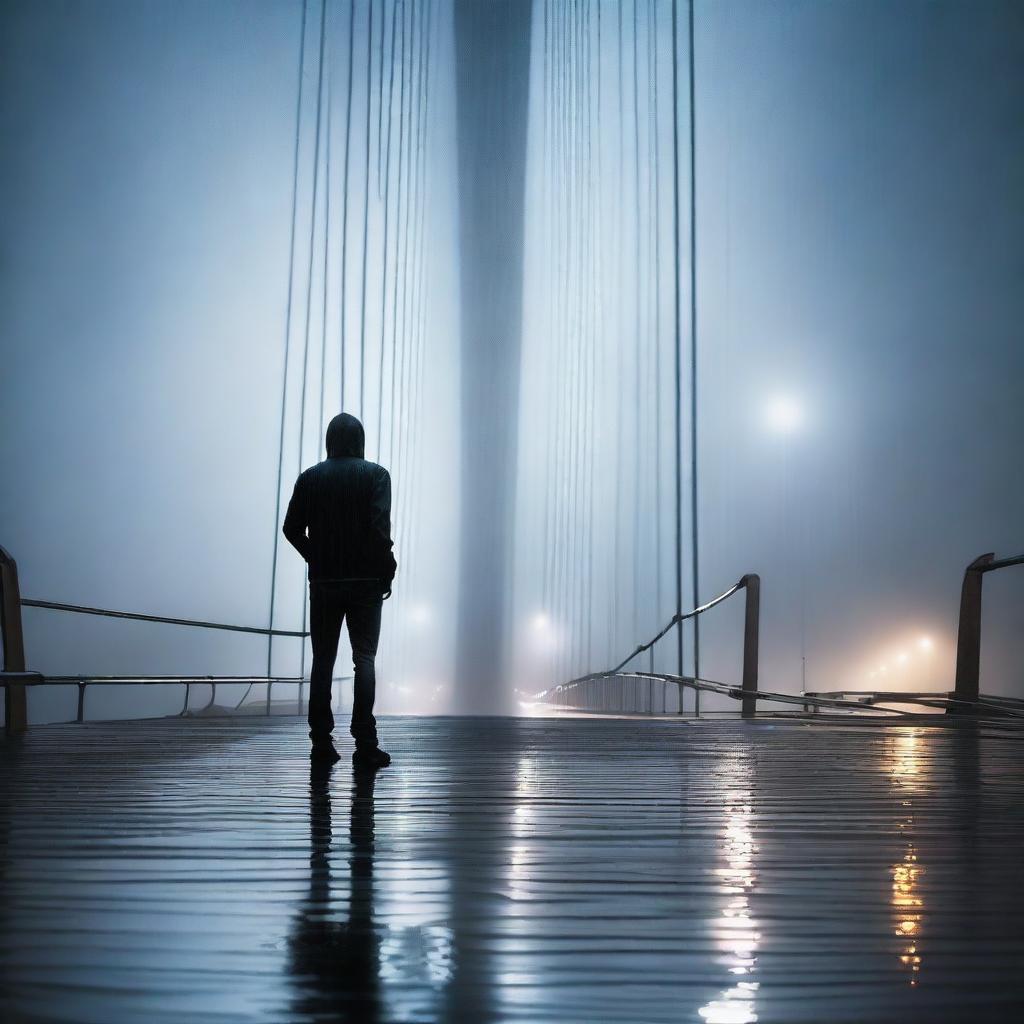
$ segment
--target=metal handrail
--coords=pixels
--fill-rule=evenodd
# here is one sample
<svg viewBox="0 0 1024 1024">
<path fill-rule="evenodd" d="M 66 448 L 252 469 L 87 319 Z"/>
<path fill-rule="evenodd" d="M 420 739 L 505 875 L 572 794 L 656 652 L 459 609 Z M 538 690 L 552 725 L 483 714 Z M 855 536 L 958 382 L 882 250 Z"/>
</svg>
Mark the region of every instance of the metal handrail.
<svg viewBox="0 0 1024 1024">
<path fill-rule="evenodd" d="M 0 546 L 0 631 L 4 652 L 0 683 L 5 691 L 5 728 L 8 733 L 22 732 L 27 728 L 27 701 L 25 687 L 43 685 L 77 685 L 79 689 L 77 721 L 83 722 L 85 689 L 87 685 L 143 685 L 177 683 L 185 686 L 185 701 L 181 714 L 187 710 L 191 686 L 195 684 L 211 684 L 210 707 L 215 703 L 217 684 L 267 683 L 266 710 L 270 714 L 272 686 L 276 683 L 299 684 L 298 704 L 301 709 L 303 677 L 244 676 L 50 676 L 26 670 L 21 608 L 31 607 L 89 615 L 270 636 L 278 636 L 305 639 L 310 632 L 273 629 L 129 612 L 34 599 L 21 598 L 16 561 L 7 550 Z"/>
<path fill-rule="evenodd" d="M 840 699 L 859 709 L 875 709 L 884 704 L 897 704 L 914 705 L 953 712 L 966 710 L 968 706 L 981 710 L 988 710 L 997 715 L 1015 718 L 1024 718 L 1024 701 L 1013 698 L 1007 698 L 985 695 L 974 701 L 966 701 L 956 697 L 955 692 L 927 691 L 866 691 L 839 690 L 835 691 L 804 691 L 799 701 L 810 707 L 822 706 L 822 702 Z M 895 709 L 878 708 L 890 711 Z"/>
<path fill-rule="evenodd" d="M 636 649 L 614 668 L 607 670 L 607 674 L 615 674 L 635 657 L 654 646 L 661 639 L 676 625 L 689 619 L 694 618 L 727 599 L 744 586 L 742 579 L 724 592 L 703 605 L 685 613 L 678 613 L 673 616 L 662 630 L 646 643 L 639 644 Z"/>
<path fill-rule="evenodd" d="M 121 611 L 23 598 L 19 601 L 22 606 L 64 611 L 91 615 L 186 626 L 263 635 L 302 638 L 310 636 L 309 632 L 283 630 L 212 622 Z"/>
<path fill-rule="evenodd" d="M 556 686 L 537 695 L 535 699 L 542 699 L 550 694 L 559 692 L 579 683 L 612 677 L 644 679 L 684 685 L 697 691 L 714 693 L 742 700 L 745 695 L 742 687 L 707 679 L 663 673 L 636 671 L 621 673 L 598 672 Z M 832 696 L 814 696 L 807 694 L 797 695 L 771 691 L 757 690 L 757 699 L 804 706 L 810 704 L 817 707 L 836 708 L 850 710 L 865 710 L 865 705 L 859 701 L 847 700 Z M 914 714 L 893 708 L 869 707 L 866 710 L 876 710 L 883 714 L 898 716 L 905 716 Z"/>
<path fill-rule="evenodd" d="M 547 695 L 591 681 L 618 676 L 675 682 L 681 689 L 685 686 L 699 692 L 703 690 L 725 694 L 741 701 L 741 714 L 745 717 L 752 717 L 756 711 L 758 672 L 760 578 L 757 573 L 745 574 L 732 586 L 711 600 L 685 613 L 676 613 L 669 621 L 650 641 L 641 644 L 615 667 L 581 676 L 536 695 L 536 699 L 543 700 Z M 662 674 L 652 672 L 623 672 L 624 667 L 637 656 L 649 650 L 675 626 L 691 618 L 695 618 L 728 599 L 741 589 L 746 591 L 742 684 L 737 687 L 687 676 Z"/>
<path fill-rule="evenodd" d="M 1024 700 L 980 693 L 980 665 L 982 582 L 985 573 L 1024 563 L 1024 554 L 997 559 L 991 551 L 976 558 L 965 569 L 962 585 L 957 634 L 957 647 L 954 689 L 950 692 L 892 691 L 814 691 L 805 693 L 808 705 L 815 706 L 815 701 L 851 695 L 863 706 L 891 703 L 915 704 L 943 710 L 952 716 L 988 712 L 1001 717 L 1024 718 Z"/>
<path fill-rule="evenodd" d="M 957 646 L 954 690 L 947 692 L 853 691 L 817 691 L 805 693 L 811 707 L 815 699 L 854 695 L 860 704 L 898 703 L 913 704 L 944 710 L 949 715 L 965 715 L 987 712 L 1003 717 L 1017 718 L 1024 717 L 1024 700 L 980 693 L 980 665 L 982 586 L 984 574 L 999 569 L 1024 564 L 1024 554 L 997 559 L 992 552 L 977 557 L 965 569 L 962 584 L 957 633 Z"/>
<path fill-rule="evenodd" d="M 979 692 L 980 671 L 982 589 L 983 575 L 988 572 L 1024 563 L 1024 554 L 999 559 L 991 552 L 979 556 L 966 567 L 962 584 L 959 615 L 954 695 L 958 700 L 969 705 L 977 705 L 982 698 Z M 951 708 L 949 713 L 964 712 L 964 707 Z"/>
</svg>

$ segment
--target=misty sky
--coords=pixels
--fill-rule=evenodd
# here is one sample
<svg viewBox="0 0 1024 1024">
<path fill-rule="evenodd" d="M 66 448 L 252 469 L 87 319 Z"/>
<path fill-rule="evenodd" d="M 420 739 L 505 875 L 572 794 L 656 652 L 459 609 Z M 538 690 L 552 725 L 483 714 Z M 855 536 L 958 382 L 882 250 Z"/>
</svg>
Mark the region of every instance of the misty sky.
<svg viewBox="0 0 1024 1024">
<path fill-rule="evenodd" d="M 18 558 L 24 596 L 256 625 L 268 622 L 279 454 L 285 497 L 299 469 L 322 456 L 321 427 L 340 405 L 345 344 L 344 405 L 367 422 L 369 456 L 389 464 L 395 480 L 399 583 L 385 616 L 381 679 L 384 709 L 451 710 L 459 525 L 459 260 L 454 17 L 450 0 L 396 10 L 391 0 L 327 5 L 323 76 L 318 63 L 320 4 L 280 3 L 129 2 L 5 4 L 0 15 L 0 199 L 4 229 L 0 284 L 0 542 Z M 1023 402 L 1024 12 L 1017 3 L 731 1 L 696 5 L 699 598 L 706 600 L 751 570 L 763 576 L 762 686 L 790 690 L 878 686 L 948 688 L 961 569 L 979 553 L 1024 550 Z M 655 632 L 674 609 L 672 4 L 535 5 L 533 9 L 523 259 L 523 326 L 514 525 L 509 537 L 508 688 L 537 689 L 568 673 L 597 668 Z M 262 673 L 267 645 L 258 639 L 25 610 L 28 667 L 51 672 Z M 1024 572 L 987 577 L 982 689 L 1023 696 L 1018 628 L 1024 614 Z M 739 607 L 708 621 L 702 632 L 703 673 L 729 682 L 739 677 Z M 689 175 L 685 5 L 680 5 L 681 305 L 689 311 Z M 278 553 L 276 626 L 302 627 L 302 564 L 285 548 Z M 65 716 L 72 695 L 31 695 L 37 715 Z M 275 672 L 299 671 L 298 644 L 275 646 Z M 683 319 L 684 403 L 690 403 L 690 329 Z M 690 512 L 685 512 L 685 605 L 691 604 Z M 119 696 L 117 711 L 154 707 L 154 696 Z M 279 438 L 285 361 L 285 445 Z"/>
</svg>

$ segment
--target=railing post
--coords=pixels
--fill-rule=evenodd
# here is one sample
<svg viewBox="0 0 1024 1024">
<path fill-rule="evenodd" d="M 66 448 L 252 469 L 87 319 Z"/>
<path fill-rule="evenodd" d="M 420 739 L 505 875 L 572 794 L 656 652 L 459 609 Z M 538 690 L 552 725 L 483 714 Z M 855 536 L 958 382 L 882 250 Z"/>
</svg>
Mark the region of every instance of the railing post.
<svg viewBox="0 0 1024 1024">
<path fill-rule="evenodd" d="M 756 698 L 758 683 L 759 613 L 760 585 L 760 577 L 756 574 L 747 574 L 740 581 L 746 591 L 744 626 L 743 662 L 741 713 L 742 717 L 753 717 L 756 712 Z"/>
<path fill-rule="evenodd" d="M 85 701 L 85 697 L 86 683 L 80 680 L 78 684 L 77 702 L 76 723 L 84 723 Z"/>
<path fill-rule="evenodd" d="M 0 546 L 0 631 L 3 643 L 3 669 L 10 672 L 25 672 L 25 660 L 21 611 L 21 602 L 16 561 L 4 548 Z M 27 699 L 24 684 L 7 684 L 5 688 L 5 718 L 7 734 L 22 733 L 27 727 Z"/>
<path fill-rule="evenodd" d="M 958 630 L 954 696 L 956 700 L 976 703 L 979 695 L 982 593 L 983 575 L 987 567 L 994 559 L 994 553 L 987 553 L 980 556 L 967 566 L 962 583 Z M 954 705 L 948 709 L 948 713 L 964 712 L 969 709 Z"/>
</svg>

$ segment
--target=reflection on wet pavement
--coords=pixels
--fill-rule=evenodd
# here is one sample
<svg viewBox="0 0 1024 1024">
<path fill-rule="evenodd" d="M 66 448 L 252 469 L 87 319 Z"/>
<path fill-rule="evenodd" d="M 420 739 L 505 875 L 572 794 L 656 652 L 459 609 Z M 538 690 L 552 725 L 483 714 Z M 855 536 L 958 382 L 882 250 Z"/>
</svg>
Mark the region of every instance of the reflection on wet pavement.
<svg viewBox="0 0 1024 1024">
<path fill-rule="evenodd" d="M 897 823 L 905 838 L 906 849 L 901 860 L 892 866 L 892 902 L 895 920 L 895 934 L 901 942 L 900 962 L 908 969 L 910 985 L 918 984 L 922 961 L 921 953 L 923 909 L 922 886 L 924 867 L 919 861 L 914 835 L 913 799 L 916 794 L 916 783 L 919 772 L 917 753 L 919 741 L 915 729 L 892 736 L 893 756 L 892 777 L 900 792 L 901 806 L 906 812 L 905 818 Z"/>
<path fill-rule="evenodd" d="M 1024 828 L 1024 748 L 1016 733 L 970 723 L 955 727 L 562 719 L 389 719 L 381 725 L 397 763 L 377 776 L 354 774 L 345 764 L 310 773 L 302 725 L 294 720 L 177 722 L 41 728 L 1 748 L 0 851 L 0 1019 L 19 1021 L 329 1021 L 712 1022 L 1013 1021 L 1024 998 L 1021 857 Z"/>
<path fill-rule="evenodd" d="M 712 923 L 717 935 L 717 942 L 724 955 L 721 959 L 731 976 L 731 985 L 697 1011 L 710 1024 L 750 1024 L 757 1021 L 756 996 L 759 984 L 756 978 L 758 940 L 757 923 L 752 917 L 751 896 L 756 882 L 755 863 L 756 848 L 752 828 L 753 813 L 750 788 L 732 788 L 749 778 L 749 771 L 740 760 L 722 765 L 720 770 L 725 790 L 723 794 L 724 824 L 721 851 L 722 866 L 715 869 L 724 899 L 720 918 Z"/>
</svg>

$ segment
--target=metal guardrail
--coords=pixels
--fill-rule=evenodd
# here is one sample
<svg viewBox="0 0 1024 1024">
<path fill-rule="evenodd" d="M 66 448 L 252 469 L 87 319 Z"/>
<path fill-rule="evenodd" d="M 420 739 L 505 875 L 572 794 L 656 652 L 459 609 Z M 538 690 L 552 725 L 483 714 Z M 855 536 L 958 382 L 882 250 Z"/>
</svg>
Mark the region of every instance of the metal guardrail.
<svg viewBox="0 0 1024 1024">
<path fill-rule="evenodd" d="M 961 592 L 954 691 L 946 692 L 854 691 L 806 691 L 801 696 L 758 690 L 760 576 L 749 573 L 716 598 L 688 612 L 677 614 L 650 641 L 641 644 L 614 668 L 581 676 L 535 695 L 535 699 L 548 702 L 565 701 L 578 708 L 589 683 L 618 678 L 678 685 L 681 710 L 683 689 L 721 694 L 740 700 L 742 717 L 754 716 L 758 699 L 804 706 L 805 710 L 835 709 L 880 712 L 897 715 L 912 714 L 886 705 L 916 705 L 945 711 L 949 714 L 987 714 L 1024 719 L 1024 700 L 979 694 L 982 582 L 985 573 L 1024 563 L 1024 554 L 1000 559 L 987 552 L 966 566 Z M 78 685 L 78 721 L 84 721 L 85 688 L 89 685 L 150 685 L 176 683 L 186 686 L 183 714 L 187 708 L 191 685 L 211 684 L 210 708 L 214 702 L 217 684 L 267 684 L 266 713 L 270 713 L 272 687 L 276 682 L 299 685 L 298 705 L 301 710 L 303 677 L 131 676 L 48 676 L 26 670 L 21 608 L 25 606 L 83 614 L 271 636 L 306 638 L 308 633 L 151 615 L 21 598 L 16 561 L 0 545 L 0 631 L 4 652 L 0 683 L 5 689 L 6 731 L 19 732 L 27 727 L 26 685 Z M 701 678 L 653 672 L 653 648 L 674 627 L 722 603 L 740 590 L 746 590 L 742 682 L 739 687 Z M 645 652 L 651 653 L 650 671 L 624 671 L 628 663 Z M 648 700 L 653 711 L 653 692 Z"/>
<path fill-rule="evenodd" d="M 78 605 L 21 598 L 17 563 L 7 550 L 0 546 L 0 637 L 3 643 L 3 667 L 0 673 L 0 684 L 5 688 L 5 720 L 7 733 L 21 732 L 28 728 L 26 686 L 51 685 L 78 685 L 77 722 L 84 722 L 85 690 L 88 685 L 154 685 L 179 684 L 186 686 L 182 715 L 187 711 L 191 687 L 198 684 L 211 684 L 211 697 L 207 708 L 213 705 L 218 684 L 267 684 L 266 713 L 270 714 L 272 686 L 278 682 L 299 685 L 298 706 L 301 710 L 303 677 L 244 676 L 49 676 L 26 670 L 21 608 L 31 607 L 96 616 L 269 636 L 304 638 L 309 636 L 308 632 L 281 630 L 121 611 Z"/>
<path fill-rule="evenodd" d="M 299 638 L 309 636 L 308 632 L 282 630 L 217 623 L 208 621 L 159 616 L 141 613 L 136 613 L 23 598 L 20 601 L 21 606 L 72 612 L 89 615 L 131 620 L 153 622 L 225 631 L 239 632 L 269 636 L 279 636 Z"/>
<path fill-rule="evenodd" d="M 804 693 L 808 708 L 817 706 L 816 702 L 822 699 L 846 699 L 863 708 L 880 709 L 882 705 L 914 705 L 944 711 L 949 715 L 988 715 L 1008 719 L 1024 718 L 1024 700 L 980 693 L 981 608 L 983 575 L 988 572 L 1024 563 L 1024 554 L 995 560 L 994 553 L 986 553 L 973 560 L 965 569 L 961 590 L 954 689 L 947 692 L 853 691 L 816 691 Z"/>
<path fill-rule="evenodd" d="M 1024 718 L 1024 700 L 1013 698 L 985 695 L 974 701 L 965 701 L 956 697 L 954 692 L 932 691 L 864 691 L 841 690 L 837 691 L 805 691 L 802 696 L 805 710 L 818 710 L 823 700 L 841 700 L 859 710 L 895 710 L 885 705 L 913 705 L 945 711 L 952 714 L 958 713 L 981 712 L 1013 718 Z"/>
<path fill-rule="evenodd" d="M 759 578 L 755 575 L 746 576 L 713 600 L 685 614 L 676 616 L 649 642 L 639 645 L 630 655 L 612 669 L 583 676 L 536 695 L 535 699 L 582 708 L 588 704 L 586 684 L 610 679 L 646 681 L 678 685 L 681 695 L 684 688 L 721 694 L 740 700 L 744 718 L 754 715 L 757 700 L 799 705 L 806 711 L 834 710 L 879 713 L 891 716 L 912 716 L 918 712 L 904 710 L 907 706 L 943 711 L 951 715 L 988 715 L 1008 720 L 1024 719 L 1024 700 L 979 693 L 982 579 L 985 573 L 1024 563 L 1024 554 L 996 560 L 992 552 L 973 560 L 964 571 L 959 615 L 955 683 L 953 691 L 806 691 L 798 695 L 757 690 L 757 669 Z M 745 585 L 748 594 L 744 634 L 743 685 L 737 687 L 711 680 L 653 672 L 653 657 L 650 671 L 625 671 L 626 667 L 637 655 L 649 650 L 678 623 L 701 614 L 732 596 Z M 607 695 L 602 692 L 599 697 L 600 710 L 607 710 Z M 618 710 L 625 710 L 625 693 L 623 689 Z M 653 711 L 653 694 L 648 695 L 648 708 Z"/>
<path fill-rule="evenodd" d="M 714 692 L 737 698 L 741 703 L 741 713 L 745 718 L 755 715 L 758 691 L 759 626 L 760 618 L 760 576 L 754 573 L 745 575 L 731 587 L 713 599 L 688 612 L 675 614 L 664 627 L 650 640 L 637 646 L 635 650 L 613 668 L 581 676 L 536 695 L 537 700 L 548 701 L 549 697 L 568 697 L 572 691 L 585 694 L 586 684 L 615 678 L 659 681 L 667 685 L 674 683 L 679 687 L 681 712 L 683 690 L 688 687 L 696 692 Z M 740 590 L 745 590 L 745 607 L 742 682 L 740 687 L 687 676 L 657 673 L 653 672 L 653 650 L 658 641 L 665 637 L 673 628 L 690 619 L 694 619 L 730 598 Z M 633 659 L 648 651 L 651 655 L 651 671 L 623 671 Z M 649 700 L 653 704 L 653 693 Z"/>
<path fill-rule="evenodd" d="M 979 693 L 980 671 L 982 588 L 984 573 L 1024 563 L 1024 554 L 996 560 L 993 552 L 980 555 L 966 567 L 962 584 L 959 616 L 955 680 L 953 697 L 967 705 L 976 705 L 984 700 Z M 962 713 L 969 708 L 962 706 L 948 708 L 949 713 Z"/>
</svg>

